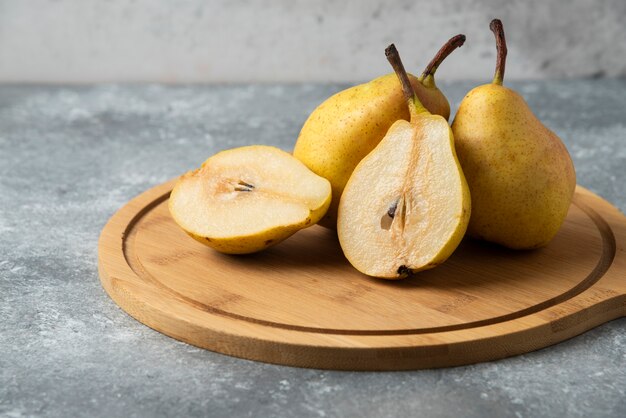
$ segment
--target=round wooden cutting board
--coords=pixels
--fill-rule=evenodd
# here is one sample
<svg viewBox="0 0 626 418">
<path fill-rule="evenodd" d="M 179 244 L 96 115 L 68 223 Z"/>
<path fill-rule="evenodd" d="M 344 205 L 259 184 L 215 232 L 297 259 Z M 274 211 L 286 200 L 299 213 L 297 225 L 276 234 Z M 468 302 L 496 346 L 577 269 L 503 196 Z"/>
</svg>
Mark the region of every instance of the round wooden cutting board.
<svg viewBox="0 0 626 418">
<path fill-rule="evenodd" d="M 334 233 L 316 225 L 261 253 L 244 256 L 225 256 L 189 238 L 173 221 L 166 206 L 174 180 L 139 195 L 115 214 L 104 228 L 99 241 L 99 268 L 102 284 L 114 301 L 137 320 L 163 333 L 196 346 L 239 357 L 293 366 L 350 370 L 394 370 L 452 366 L 497 359 L 545 347 L 581 333 L 593 327 L 626 314 L 626 218 L 612 205 L 578 186 L 572 207 L 559 234 L 546 248 L 530 251 L 513 251 L 467 238 L 445 264 L 402 281 L 386 281 L 365 276 L 352 268 L 343 255 Z"/>
</svg>

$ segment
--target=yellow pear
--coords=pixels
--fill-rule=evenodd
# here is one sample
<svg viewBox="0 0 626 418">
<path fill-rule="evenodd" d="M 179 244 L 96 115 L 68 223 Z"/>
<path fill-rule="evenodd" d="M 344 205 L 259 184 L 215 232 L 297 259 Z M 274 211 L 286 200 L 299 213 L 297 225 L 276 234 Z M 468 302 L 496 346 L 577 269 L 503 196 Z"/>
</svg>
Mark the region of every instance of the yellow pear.
<svg viewBox="0 0 626 418">
<path fill-rule="evenodd" d="M 266 146 L 254 145 L 220 152 L 206 160 L 199 169 L 187 173 L 178 180 L 169 198 L 169 210 L 174 220 L 185 232 L 198 241 L 223 253 L 240 254 L 256 252 L 279 243 L 299 230 L 315 224 L 326 212 L 331 200 L 331 189 L 328 181 L 312 172 L 303 164 L 291 155 L 277 148 Z"/>
<path fill-rule="evenodd" d="M 337 229 L 339 241 L 346 257 L 356 269 L 367 275 L 389 279 L 403 278 L 411 273 L 431 268 L 445 261 L 454 251 L 464 236 L 470 215 L 471 200 L 468 187 L 456 156 L 452 132 L 445 118 L 430 113 L 420 102 L 414 92 L 396 49 L 392 44 L 385 52 L 401 83 L 405 100 L 410 113 L 410 122 L 400 119 L 393 124 L 378 146 L 358 164 L 346 185 L 339 203 Z"/>
<path fill-rule="evenodd" d="M 560 139 L 538 120 L 522 97 L 514 91 L 502 85 L 507 51 L 502 23 L 496 19 L 491 22 L 490 28 L 495 34 L 498 54 L 495 75 L 492 83 L 476 87 L 467 94 L 461 103 L 452 126 L 459 158 L 470 188 L 472 199 L 472 215 L 468 229 L 469 235 L 516 249 L 529 249 L 546 245 L 556 234 L 567 214 L 576 184 L 575 170 L 568 151 Z"/>
<path fill-rule="evenodd" d="M 401 119 L 407 120 L 411 117 L 395 74 L 391 73 L 364 84 L 358 85 L 338 93 L 329 98 L 313 111 L 303 126 L 294 149 L 294 155 L 317 174 L 328 179 L 332 186 L 333 200 L 325 217 L 320 221 L 320 225 L 330 228 L 336 228 L 337 212 L 340 197 L 347 181 L 358 163 L 375 148 L 393 123 Z M 455 49 L 461 46 L 465 40 L 465 35 L 457 35 L 449 40 L 436 55 L 419 78 L 409 75 L 412 86 L 421 102 L 431 113 L 441 115 L 447 120 L 450 110 L 448 101 L 435 84 L 434 74 L 441 62 Z"/>
</svg>

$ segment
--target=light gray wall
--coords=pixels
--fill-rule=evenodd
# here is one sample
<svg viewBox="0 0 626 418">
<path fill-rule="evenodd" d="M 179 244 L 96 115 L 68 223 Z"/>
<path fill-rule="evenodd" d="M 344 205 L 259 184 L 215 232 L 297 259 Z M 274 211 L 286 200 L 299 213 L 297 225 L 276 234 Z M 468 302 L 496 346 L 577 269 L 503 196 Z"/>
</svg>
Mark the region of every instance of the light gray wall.
<svg viewBox="0 0 626 418">
<path fill-rule="evenodd" d="M 365 80 L 390 71 L 383 52 L 386 45 L 395 41 L 410 72 L 419 72 L 443 42 L 460 31 L 468 36 L 467 43 L 440 68 L 440 79 L 489 79 L 493 72 L 495 49 L 488 23 L 495 16 L 503 19 L 509 45 L 508 79 L 591 76 L 626 76 L 626 0 L 561 0 L 547 1 L 445 0 L 416 1 L 328 0 L 181 0 L 0 0 L 0 82 L 89 82 L 112 81 L 199 82 L 249 82 L 354 81 Z"/>
</svg>

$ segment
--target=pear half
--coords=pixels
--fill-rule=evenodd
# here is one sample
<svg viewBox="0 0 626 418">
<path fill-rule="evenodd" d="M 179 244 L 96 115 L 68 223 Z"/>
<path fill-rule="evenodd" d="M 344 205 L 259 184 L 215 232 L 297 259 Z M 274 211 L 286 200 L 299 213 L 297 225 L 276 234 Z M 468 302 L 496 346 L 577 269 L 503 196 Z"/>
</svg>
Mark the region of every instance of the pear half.
<svg viewBox="0 0 626 418">
<path fill-rule="evenodd" d="M 288 153 L 274 147 L 254 145 L 220 152 L 206 160 L 199 169 L 187 173 L 180 178 L 172 191 L 169 202 L 170 213 L 175 221 L 185 232 L 198 241 L 220 252 L 234 254 L 242 254 L 260 251 L 284 240 L 299 230 L 315 224 L 325 213 L 329 206 L 331 198 L 331 187 L 328 181 L 309 170 L 305 165 Z"/>
<path fill-rule="evenodd" d="M 430 114 L 415 95 L 403 67 L 396 49 L 392 44 L 386 51 L 388 58 L 401 81 L 411 112 L 411 121 L 399 120 L 393 124 L 378 146 L 358 164 L 346 185 L 339 204 L 338 219 L 338 237 L 345 256 L 355 268 L 367 275 L 391 279 L 402 278 L 411 273 L 431 268 L 445 261 L 457 247 L 465 233 L 470 215 L 470 196 L 468 187 L 456 156 L 452 132 L 445 118 Z"/>
</svg>

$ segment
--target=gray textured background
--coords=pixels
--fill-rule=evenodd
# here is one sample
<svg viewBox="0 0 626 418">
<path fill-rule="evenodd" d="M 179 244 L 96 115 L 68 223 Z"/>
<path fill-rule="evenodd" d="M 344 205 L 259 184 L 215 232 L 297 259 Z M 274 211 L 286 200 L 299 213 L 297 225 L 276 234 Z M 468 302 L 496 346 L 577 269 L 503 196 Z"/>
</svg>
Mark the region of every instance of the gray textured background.
<svg viewBox="0 0 626 418">
<path fill-rule="evenodd" d="M 0 87 L 0 417 L 47 416 L 143 417 L 148 416 L 360 417 L 409 416 L 450 417 L 626 417 L 626 318 L 618 319 L 561 344 L 529 354 L 494 362 L 448 369 L 385 373 L 355 373 L 297 369 L 241 360 L 198 349 L 155 332 L 129 317 L 111 301 L 100 286 L 97 271 L 97 238 L 107 219 L 132 197 L 199 164 L 217 150 L 252 143 L 267 143 L 291 150 L 302 123 L 313 108 L 342 85 L 303 85 L 296 86 L 168 87 L 158 85 L 77 87 Z M 579 182 L 626 211 L 626 80 L 588 80 L 508 83 L 524 95 L 540 118 L 563 138 L 575 162 Z M 454 109 L 473 82 L 443 84 Z"/>
<path fill-rule="evenodd" d="M 626 76 L 626 0 L 540 0 L 518 1 L 481 0 L 393 1 L 353 0 L 108 0 L 0 0 L 0 81 L 100 82 L 106 81 L 201 82 L 232 82 L 363 81 L 390 71 L 382 50 L 395 41 L 410 72 L 420 72 L 443 42 L 461 31 L 469 37 L 466 45 L 450 57 L 448 62 L 440 68 L 440 79 L 490 79 L 493 73 L 495 49 L 488 23 L 495 16 L 503 19 L 510 48 L 507 79 Z"/>
</svg>

